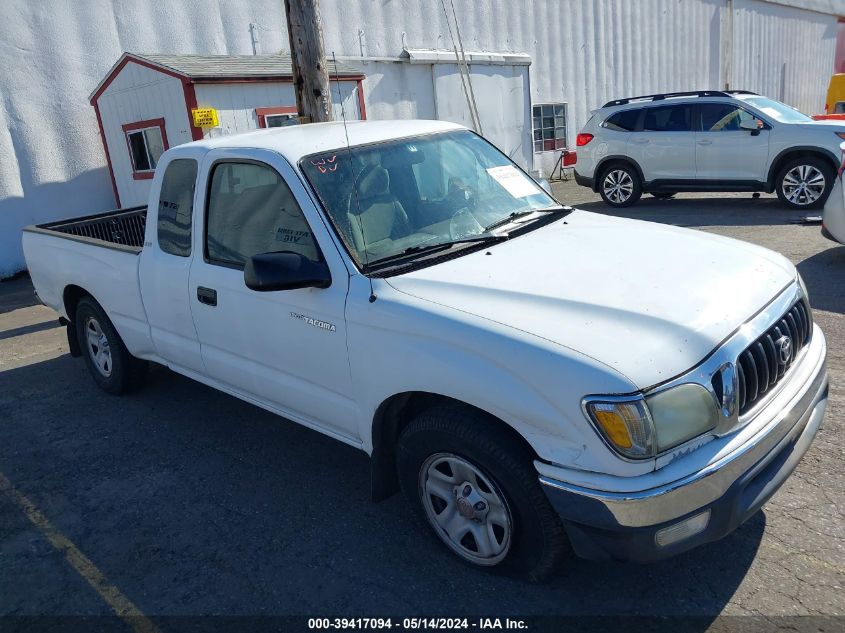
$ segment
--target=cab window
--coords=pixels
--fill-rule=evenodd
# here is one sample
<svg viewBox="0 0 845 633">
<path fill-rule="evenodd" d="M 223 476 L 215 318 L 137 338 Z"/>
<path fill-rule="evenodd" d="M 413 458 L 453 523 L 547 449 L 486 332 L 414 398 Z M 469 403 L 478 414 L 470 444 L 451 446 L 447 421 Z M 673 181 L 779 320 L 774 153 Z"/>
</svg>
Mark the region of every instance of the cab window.
<svg viewBox="0 0 845 633">
<path fill-rule="evenodd" d="M 194 194 L 198 168 L 197 161 L 190 159 L 176 159 L 169 163 L 163 176 L 158 207 L 157 226 L 157 238 L 162 252 L 187 258 L 191 253 L 191 231 Z"/>
<path fill-rule="evenodd" d="M 321 261 L 321 256 L 314 237 L 301 209 L 283 178 L 269 166 L 257 163 L 223 162 L 214 166 L 211 177 L 207 210 L 206 257 L 210 262 L 242 268 L 248 258 L 261 253 L 288 251 L 297 253 L 312 261 Z"/>
</svg>

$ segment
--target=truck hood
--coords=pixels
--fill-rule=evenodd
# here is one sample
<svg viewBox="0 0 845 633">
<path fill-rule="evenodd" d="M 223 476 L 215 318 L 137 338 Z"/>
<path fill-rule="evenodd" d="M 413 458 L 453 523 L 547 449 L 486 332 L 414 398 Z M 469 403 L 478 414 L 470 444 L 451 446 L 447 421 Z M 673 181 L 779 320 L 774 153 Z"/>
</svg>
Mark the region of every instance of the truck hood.
<svg viewBox="0 0 845 633">
<path fill-rule="evenodd" d="M 640 221 L 616 218 L 577 210 L 566 217 L 514 239 L 468 255 L 388 279 L 398 291 L 524 331 L 593 358 L 620 372 L 641 390 L 681 374 L 697 364 L 731 334 L 797 278 L 793 264 L 775 252 L 743 242 L 702 232 Z"/>
</svg>

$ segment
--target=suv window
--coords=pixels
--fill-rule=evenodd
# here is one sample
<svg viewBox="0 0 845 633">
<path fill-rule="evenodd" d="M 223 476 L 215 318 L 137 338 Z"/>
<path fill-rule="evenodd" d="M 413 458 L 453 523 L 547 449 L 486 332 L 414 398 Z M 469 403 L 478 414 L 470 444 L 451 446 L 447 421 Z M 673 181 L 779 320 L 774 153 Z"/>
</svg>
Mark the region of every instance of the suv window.
<svg viewBox="0 0 845 633">
<path fill-rule="evenodd" d="M 625 132 L 635 131 L 640 114 L 640 110 L 628 110 L 626 111 L 618 112 L 612 115 L 604 122 L 603 127 L 613 130 Z"/>
<path fill-rule="evenodd" d="M 166 169 L 162 181 L 157 220 L 157 238 L 161 250 L 172 255 L 187 257 L 191 252 L 191 229 L 194 193 L 198 168 L 197 161 L 190 159 L 177 159 L 170 162 Z"/>
<path fill-rule="evenodd" d="M 701 120 L 701 130 L 705 132 L 728 131 L 740 131 L 740 122 L 754 119 L 753 115 L 741 108 L 729 103 L 705 103 L 700 105 L 699 109 Z"/>
<path fill-rule="evenodd" d="M 651 107 L 646 109 L 644 118 L 643 127 L 643 131 L 658 131 L 662 132 L 681 131 L 692 131 L 692 107 L 688 104 L 682 105 L 678 105 Z"/>
<path fill-rule="evenodd" d="M 269 166 L 253 163 L 224 162 L 215 166 L 211 178 L 207 215 L 206 251 L 209 260 L 242 267 L 250 256 L 267 252 L 290 251 L 295 252 L 313 261 L 321 261 L 321 255 L 309 226 L 291 191 L 281 176 Z"/>
</svg>

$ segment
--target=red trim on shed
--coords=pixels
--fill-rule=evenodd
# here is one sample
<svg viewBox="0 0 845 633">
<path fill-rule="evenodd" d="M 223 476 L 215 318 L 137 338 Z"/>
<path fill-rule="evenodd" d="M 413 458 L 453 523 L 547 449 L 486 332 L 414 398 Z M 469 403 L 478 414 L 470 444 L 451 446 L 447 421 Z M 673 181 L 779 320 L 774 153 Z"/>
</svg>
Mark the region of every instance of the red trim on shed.
<svg viewBox="0 0 845 633">
<path fill-rule="evenodd" d="M 361 120 L 366 120 L 366 112 L 364 96 L 363 87 L 363 77 L 358 79 L 357 80 L 357 95 L 358 99 L 359 113 Z"/>
<path fill-rule="evenodd" d="M 193 125 L 193 117 L 192 110 L 198 108 L 198 104 L 194 84 L 186 80 L 183 80 L 183 90 L 187 113 L 189 127 L 191 132 L 192 140 L 202 140 L 204 137 L 204 133 L 202 129 Z"/>
<path fill-rule="evenodd" d="M 182 80 L 184 83 L 188 78 L 184 75 L 164 67 L 150 63 L 145 60 L 135 57 L 130 54 L 126 53 L 121 61 L 113 69 L 97 91 L 91 96 L 90 103 L 93 105 L 101 95 L 110 85 L 117 76 L 130 61 L 146 67 Z"/>
<path fill-rule="evenodd" d="M 297 110 L 296 106 L 278 106 L 276 107 L 267 107 L 255 108 L 255 113 L 258 120 L 258 124 L 260 128 L 266 128 L 266 116 L 280 114 L 297 114 Z"/>
<path fill-rule="evenodd" d="M 98 105 L 95 102 L 94 107 L 99 130 L 104 150 L 106 156 L 108 169 L 115 199 L 116 207 L 121 208 L 120 198 L 115 178 L 114 170 L 111 159 L 110 154 Z"/>
<path fill-rule="evenodd" d="M 133 171 L 132 176 L 134 180 L 146 180 L 154 178 L 154 170 L 136 171 L 132 156 L 132 152 L 128 137 L 128 133 L 136 130 L 145 129 L 156 127 L 160 129 L 164 151 L 168 150 L 169 146 L 165 126 L 165 118 L 156 118 L 158 119 L 144 120 L 122 125 L 122 126 Z"/>
</svg>

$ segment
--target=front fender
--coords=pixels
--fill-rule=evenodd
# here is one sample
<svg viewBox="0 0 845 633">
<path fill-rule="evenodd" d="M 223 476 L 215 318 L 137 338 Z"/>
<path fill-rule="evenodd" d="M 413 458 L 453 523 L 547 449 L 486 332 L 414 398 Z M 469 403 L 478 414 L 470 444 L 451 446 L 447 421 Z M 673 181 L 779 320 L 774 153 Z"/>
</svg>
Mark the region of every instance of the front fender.
<svg viewBox="0 0 845 633">
<path fill-rule="evenodd" d="M 580 353 L 512 328 L 401 293 L 384 284 L 375 303 L 350 301 L 347 310 L 349 353 L 353 385 L 361 410 L 360 433 L 365 451 L 373 452 L 372 422 L 380 405 L 393 395 L 409 392 L 429 392 L 464 402 L 499 418 L 521 434 L 543 460 L 579 469 L 634 475 L 653 470 L 653 463 L 633 464 L 621 460 L 610 452 L 583 416 L 580 400 L 588 393 L 627 393 L 636 388 L 620 373 Z"/>
</svg>

